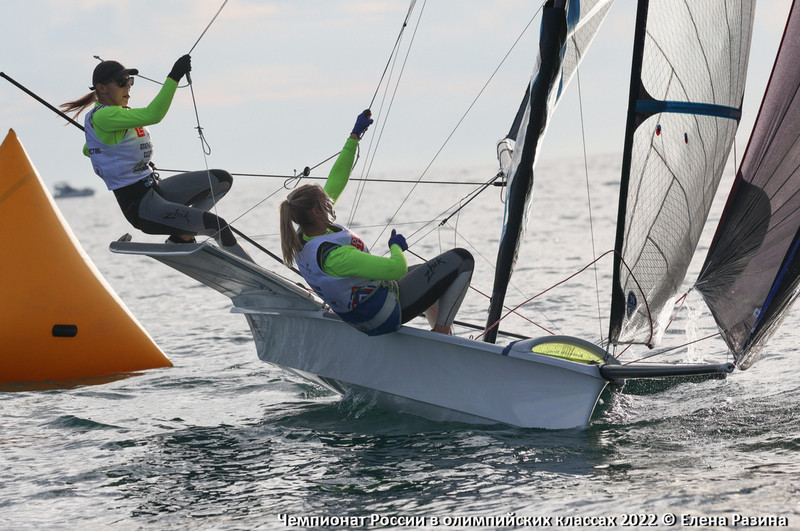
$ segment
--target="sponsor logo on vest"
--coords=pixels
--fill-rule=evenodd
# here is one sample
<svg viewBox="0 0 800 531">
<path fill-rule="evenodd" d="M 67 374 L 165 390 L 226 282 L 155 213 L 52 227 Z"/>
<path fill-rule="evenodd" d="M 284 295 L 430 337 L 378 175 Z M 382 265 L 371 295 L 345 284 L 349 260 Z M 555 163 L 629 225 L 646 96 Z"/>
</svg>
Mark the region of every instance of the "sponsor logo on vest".
<svg viewBox="0 0 800 531">
<path fill-rule="evenodd" d="M 355 235 L 351 235 L 351 240 L 350 245 L 356 248 L 361 251 L 365 250 L 365 245 L 363 241 Z"/>
<path fill-rule="evenodd" d="M 143 127 L 136 127 L 135 130 L 138 137 L 143 137 L 145 136 L 145 132 Z"/>
<path fill-rule="evenodd" d="M 361 303 L 370 295 L 375 291 L 375 288 L 369 287 L 360 286 L 356 286 L 351 289 L 351 301 L 349 306 L 349 310 L 354 308 Z"/>
</svg>

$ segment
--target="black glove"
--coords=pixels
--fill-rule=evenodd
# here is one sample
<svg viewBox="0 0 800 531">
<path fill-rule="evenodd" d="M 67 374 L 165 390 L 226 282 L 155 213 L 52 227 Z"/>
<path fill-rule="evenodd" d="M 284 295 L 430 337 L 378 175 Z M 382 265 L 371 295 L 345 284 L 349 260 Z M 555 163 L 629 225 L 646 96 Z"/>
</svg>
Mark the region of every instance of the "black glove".
<svg viewBox="0 0 800 531">
<path fill-rule="evenodd" d="M 405 251 L 409 248 L 404 237 L 393 229 L 388 244 L 390 248 L 394 244 L 398 245 L 402 251 Z"/>
<path fill-rule="evenodd" d="M 180 82 L 183 76 L 187 74 L 191 71 L 191 59 L 190 55 L 186 54 L 179 58 L 175 63 L 173 67 L 168 76 L 173 79 L 177 82 Z"/>
</svg>

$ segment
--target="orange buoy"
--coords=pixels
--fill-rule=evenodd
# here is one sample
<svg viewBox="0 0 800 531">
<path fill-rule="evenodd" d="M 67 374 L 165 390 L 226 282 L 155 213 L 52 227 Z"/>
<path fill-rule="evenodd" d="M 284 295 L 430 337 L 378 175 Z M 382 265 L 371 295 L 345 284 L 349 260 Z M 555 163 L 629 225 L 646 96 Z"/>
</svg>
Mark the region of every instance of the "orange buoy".
<svg viewBox="0 0 800 531">
<path fill-rule="evenodd" d="M 81 246 L 62 216 L 13 130 L 10 131 L 0 147 L 0 241 L 4 249 L 0 262 L 0 383 L 66 380 L 93 378 L 173 365 L 105 280 Z"/>
</svg>

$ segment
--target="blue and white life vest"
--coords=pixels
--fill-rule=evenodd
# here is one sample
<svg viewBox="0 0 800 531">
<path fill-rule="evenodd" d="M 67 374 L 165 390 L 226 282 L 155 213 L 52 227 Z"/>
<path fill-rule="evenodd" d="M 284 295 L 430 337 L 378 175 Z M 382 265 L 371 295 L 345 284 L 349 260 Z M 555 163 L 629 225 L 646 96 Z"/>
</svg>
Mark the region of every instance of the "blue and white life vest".
<svg viewBox="0 0 800 531">
<path fill-rule="evenodd" d="M 95 173 L 103 179 L 108 189 L 113 190 L 127 186 L 136 182 L 147 176 L 151 171 L 149 164 L 153 152 L 151 139 L 147 127 L 139 127 L 126 130 L 124 137 L 118 144 L 108 145 L 99 140 L 93 125 L 93 116 L 96 111 L 105 106 L 97 106 L 85 116 L 85 133 L 87 148 Z"/>
<path fill-rule="evenodd" d="M 341 225 L 333 225 L 340 230 L 333 233 L 317 237 L 306 243 L 297 258 L 299 271 L 315 292 L 348 324 L 369 335 L 379 335 L 392 332 L 401 327 L 401 315 L 396 281 L 378 281 L 355 276 L 337 277 L 329 275 L 322 270 L 322 265 L 329 252 L 342 245 L 351 245 L 368 254 L 368 248 L 359 237 Z"/>
</svg>

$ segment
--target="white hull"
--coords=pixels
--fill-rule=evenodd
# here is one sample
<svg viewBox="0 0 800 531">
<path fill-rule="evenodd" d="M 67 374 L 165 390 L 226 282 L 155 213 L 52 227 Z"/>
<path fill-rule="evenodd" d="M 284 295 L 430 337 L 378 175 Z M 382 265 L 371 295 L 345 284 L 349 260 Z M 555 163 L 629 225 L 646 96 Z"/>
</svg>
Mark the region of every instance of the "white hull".
<svg viewBox="0 0 800 531">
<path fill-rule="evenodd" d="M 478 423 L 505 423 L 520 427 L 565 428 L 585 426 L 607 381 L 600 376 L 597 367 L 538 355 L 513 351 L 504 356 L 502 347 L 472 340 L 438 334 L 405 326 L 398 333 L 374 337 L 366 336 L 332 316 L 319 311 L 268 312 L 238 309 L 246 314 L 255 338 L 259 359 L 300 372 L 340 393 L 351 391 L 365 393 L 382 407 L 415 414 L 436 420 L 451 420 Z"/>
<path fill-rule="evenodd" d="M 532 353 L 527 340 L 508 348 L 473 340 L 439 334 L 406 326 L 394 334 L 370 337 L 355 330 L 324 309 L 319 300 L 292 283 L 254 264 L 248 263 L 207 244 L 170 246 L 114 242 L 112 251 L 149 255 L 228 295 L 236 306 L 232 311 L 245 314 L 253 334 L 259 358 L 343 394 L 350 392 L 362 394 L 382 408 L 415 414 L 429 419 L 481 423 L 504 423 L 516 426 L 554 429 L 587 426 L 599 396 L 607 383 L 596 365 L 580 363 Z"/>
</svg>

